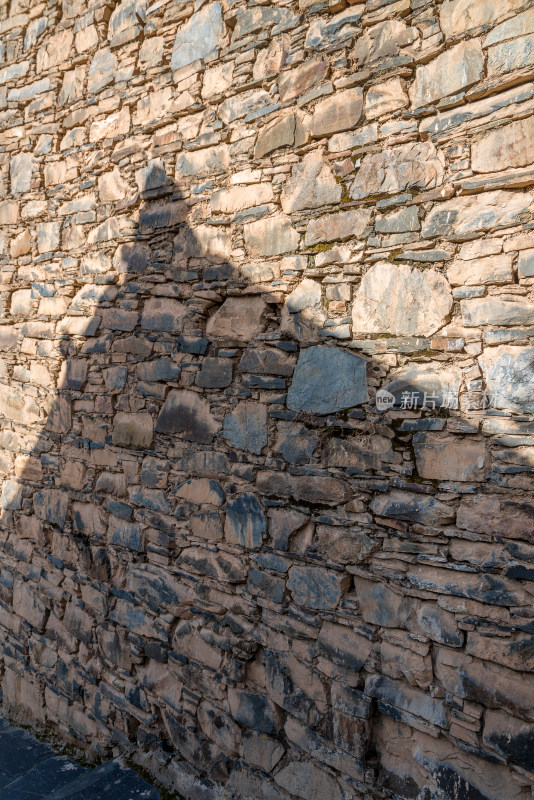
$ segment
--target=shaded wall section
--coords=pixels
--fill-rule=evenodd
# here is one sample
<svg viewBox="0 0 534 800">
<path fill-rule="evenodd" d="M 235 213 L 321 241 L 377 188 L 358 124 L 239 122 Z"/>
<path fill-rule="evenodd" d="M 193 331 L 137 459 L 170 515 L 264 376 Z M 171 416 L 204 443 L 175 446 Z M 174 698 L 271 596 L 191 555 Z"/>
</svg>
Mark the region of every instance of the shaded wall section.
<svg viewBox="0 0 534 800">
<path fill-rule="evenodd" d="M 533 568 L 534 307 L 532 9 L 516 0 L 496 4 L 478 1 L 256 5 L 167 1 L 28 3 L 0 3 L 0 265 L 0 673 L 4 710 L 101 754 L 123 750 L 189 798 L 530 800 L 534 765 Z"/>
</svg>

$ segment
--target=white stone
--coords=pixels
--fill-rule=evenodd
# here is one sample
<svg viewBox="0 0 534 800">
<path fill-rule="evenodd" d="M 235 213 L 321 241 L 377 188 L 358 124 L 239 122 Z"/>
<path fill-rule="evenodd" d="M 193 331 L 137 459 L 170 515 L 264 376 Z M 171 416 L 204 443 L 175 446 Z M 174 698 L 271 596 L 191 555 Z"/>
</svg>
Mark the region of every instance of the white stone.
<svg viewBox="0 0 534 800">
<path fill-rule="evenodd" d="M 383 83 L 377 84 L 370 87 L 367 93 L 365 103 L 365 115 L 368 120 L 375 119 L 385 114 L 390 114 L 409 105 L 409 99 L 402 82 L 400 78 L 393 78 Z"/>
<path fill-rule="evenodd" d="M 237 186 L 226 189 L 221 189 L 212 196 L 211 201 L 211 208 L 213 213 L 233 213 L 240 210 L 263 204 L 270 203 L 274 197 L 271 183 L 260 183 L 244 186 Z"/>
<path fill-rule="evenodd" d="M 481 79 L 484 72 L 484 58 L 479 39 L 473 39 L 461 43 L 444 52 L 428 63 L 417 68 L 415 81 L 410 89 L 410 96 L 412 103 L 412 107 L 416 108 L 427 105 L 447 96 L 456 94 L 461 91 L 468 88 Z"/>
<path fill-rule="evenodd" d="M 307 153 L 301 162 L 294 166 L 291 177 L 284 186 L 281 197 L 282 210 L 287 214 L 292 212 L 340 202 L 342 193 L 341 186 L 337 183 L 329 166 L 323 158 L 323 154 L 321 150 Z"/>
<path fill-rule="evenodd" d="M 447 38 L 458 35 L 464 35 L 469 30 L 486 25 L 490 25 L 507 14 L 512 14 L 524 5 L 524 0 L 503 0 L 499 2 L 492 0 L 445 0 L 440 9 L 440 22 L 442 30 Z"/>
<path fill-rule="evenodd" d="M 479 359 L 484 374 L 487 390 L 493 407 L 504 410 L 521 413 L 534 413 L 534 347 L 497 346 L 489 348 Z"/>
<path fill-rule="evenodd" d="M 112 202 L 124 199 L 128 189 L 128 184 L 122 179 L 119 168 L 115 167 L 110 172 L 106 172 L 98 178 L 98 189 L 100 202 L 105 203 Z"/>
<path fill-rule="evenodd" d="M 297 231 L 292 227 L 290 217 L 281 214 L 246 224 L 244 228 L 245 244 L 252 253 L 265 256 L 271 256 L 283 254 L 297 249 L 300 237 Z"/>
<path fill-rule="evenodd" d="M 412 188 L 423 190 L 434 188 L 443 182 L 445 160 L 443 154 L 437 150 L 432 142 L 421 142 L 402 145 L 385 149 L 380 152 L 366 155 L 358 172 L 350 188 L 350 194 L 353 199 L 361 199 L 379 194 L 397 194 Z"/>
<path fill-rule="evenodd" d="M 353 337 L 362 334 L 389 333 L 398 336 L 428 336 L 434 333 L 446 323 L 452 309 L 453 301 L 447 281 L 440 273 L 433 269 L 421 271 L 402 264 L 394 265 L 389 262 L 378 262 L 366 272 L 355 294 L 353 306 Z"/>
<path fill-rule="evenodd" d="M 230 62 L 223 63 L 206 70 L 203 77 L 203 81 L 201 93 L 203 99 L 206 100 L 218 95 L 223 94 L 232 86 L 234 63 Z"/>
</svg>

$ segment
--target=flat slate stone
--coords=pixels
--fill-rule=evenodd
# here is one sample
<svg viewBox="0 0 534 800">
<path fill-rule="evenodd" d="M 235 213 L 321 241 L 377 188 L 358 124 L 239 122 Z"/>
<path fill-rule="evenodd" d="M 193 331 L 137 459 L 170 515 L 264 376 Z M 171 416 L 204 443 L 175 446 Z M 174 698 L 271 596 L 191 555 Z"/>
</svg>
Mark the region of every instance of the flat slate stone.
<svg viewBox="0 0 534 800">
<path fill-rule="evenodd" d="M 300 410 L 322 415 L 332 413 L 364 403 L 368 400 L 366 370 L 366 360 L 338 347 L 314 346 L 306 349 L 302 352 L 296 366 L 291 386 L 288 393 L 287 404 L 290 409 L 296 411 Z"/>
<path fill-rule="evenodd" d="M 185 25 L 178 30 L 171 59 L 171 70 L 177 70 L 211 53 L 219 44 L 224 32 L 221 3 L 213 3 L 194 14 Z"/>
<path fill-rule="evenodd" d="M 207 401 L 198 394 L 188 390 L 176 390 L 170 392 L 159 414 L 156 425 L 156 431 L 167 434 L 177 433 L 186 439 L 204 444 L 210 444 L 220 426 L 212 415 Z"/>
</svg>

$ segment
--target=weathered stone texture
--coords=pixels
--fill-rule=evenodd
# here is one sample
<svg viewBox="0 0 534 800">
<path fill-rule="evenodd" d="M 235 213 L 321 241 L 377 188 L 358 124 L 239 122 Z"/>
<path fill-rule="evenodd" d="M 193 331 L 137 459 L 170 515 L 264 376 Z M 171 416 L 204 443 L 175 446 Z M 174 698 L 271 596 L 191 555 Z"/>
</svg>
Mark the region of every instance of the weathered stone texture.
<svg viewBox="0 0 534 800">
<path fill-rule="evenodd" d="M 422 271 L 412 269 L 406 265 L 392 265 L 387 262 L 379 262 L 366 273 L 355 295 L 353 309 L 353 329 L 355 334 L 384 333 L 409 336 L 430 335 L 443 326 L 449 316 L 453 302 L 447 282 L 443 276 L 433 269 Z"/>
<path fill-rule="evenodd" d="M 410 93 L 413 107 L 418 107 L 426 105 L 469 88 L 483 77 L 483 53 L 479 39 L 462 42 L 431 61 L 429 64 L 418 67 L 415 83 Z"/>
<path fill-rule="evenodd" d="M 534 778 L 534 661 L 532 656 L 534 408 L 534 10 L 526 0 L 466 0 L 240 3 L 131 0 L 4 0 L 0 13 L 0 698 L 8 713 L 65 737 L 100 756 L 126 751 L 184 797 L 202 800 L 530 800 Z"/>
<path fill-rule="evenodd" d="M 410 189 L 430 189 L 440 185 L 443 179 L 443 157 L 439 154 L 431 143 L 404 145 L 375 154 L 366 155 L 350 189 L 353 199 L 361 199 L 379 194 L 394 194 Z"/>
</svg>

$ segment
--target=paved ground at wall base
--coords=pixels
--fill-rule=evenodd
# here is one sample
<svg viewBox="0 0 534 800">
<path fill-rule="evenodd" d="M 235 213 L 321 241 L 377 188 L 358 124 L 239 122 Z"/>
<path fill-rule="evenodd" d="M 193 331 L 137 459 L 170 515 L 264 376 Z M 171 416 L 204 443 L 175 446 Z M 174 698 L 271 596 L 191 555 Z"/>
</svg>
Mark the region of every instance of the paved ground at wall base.
<svg viewBox="0 0 534 800">
<path fill-rule="evenodd" d="M 27 731 L 13 726 L 8 721 L 0 720 L 0 797 L 10 800 L 107 800 L 111 797 L 115 800 L 161 800 L 159 791 L 142 780 L 136 772 L 123 766 L 117 759 L 95 768 L 81 766 L 67 756 L 56 754 L 50 745 L 39 741 Z"/>
</svg>

